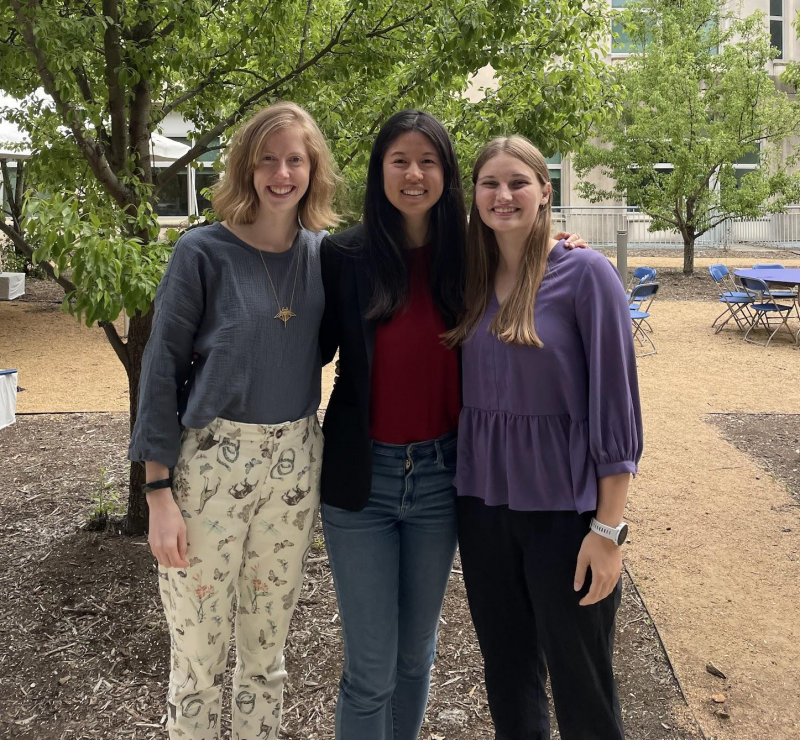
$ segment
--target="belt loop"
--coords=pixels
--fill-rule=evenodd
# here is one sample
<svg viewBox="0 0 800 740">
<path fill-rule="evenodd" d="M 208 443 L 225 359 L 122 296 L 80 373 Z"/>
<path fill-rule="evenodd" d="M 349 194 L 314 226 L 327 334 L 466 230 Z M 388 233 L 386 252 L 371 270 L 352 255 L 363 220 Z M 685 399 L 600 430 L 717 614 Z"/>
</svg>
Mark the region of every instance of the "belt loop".
<svg viewBox="0 0 800 740">
<path fill-rule="evenodd" d="M 436 462 L 437 468 L 443 469 L 444 465 L 444 460 L 441 446 L 440 439 L 437 438 L 434 442 L 436 453 Z"/>
</svg>

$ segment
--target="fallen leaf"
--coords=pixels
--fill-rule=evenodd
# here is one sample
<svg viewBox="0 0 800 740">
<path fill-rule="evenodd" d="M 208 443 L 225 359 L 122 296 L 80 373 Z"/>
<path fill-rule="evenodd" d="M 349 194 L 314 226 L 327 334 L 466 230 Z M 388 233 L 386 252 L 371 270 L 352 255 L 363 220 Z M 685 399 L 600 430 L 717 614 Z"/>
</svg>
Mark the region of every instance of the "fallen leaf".
<svg viewBox="0 0 800 740">
<path fill-rule="evenodd" d="M 711 662 L 708 662 L 706 666 L 706 671 L 710 674 L 723 679 L 726 679 L 727 677 L 725 673 Z"/>
</svg>

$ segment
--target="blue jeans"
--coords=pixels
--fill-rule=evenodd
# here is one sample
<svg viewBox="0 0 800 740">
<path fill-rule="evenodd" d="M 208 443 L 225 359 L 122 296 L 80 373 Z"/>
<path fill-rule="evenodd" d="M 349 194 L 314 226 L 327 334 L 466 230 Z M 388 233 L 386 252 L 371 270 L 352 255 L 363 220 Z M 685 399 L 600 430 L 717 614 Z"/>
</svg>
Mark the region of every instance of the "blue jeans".
<svg viewBox="0 0 800 740">
<path fill-rule="evenodd" d="M 450 433 L 436 440 L 406 445 L 373 444 L 373 472 L 371 497 L 364 510 L 355 513 L 323 504 L 324 533 L 342 620 L 345 659 L 336 711 L 336 740 L 417 740 L 426 707 L 439 618 L 457 543 L 456 495 L 453 486 L 456 457 L 456 436 Z"/>
</svg>

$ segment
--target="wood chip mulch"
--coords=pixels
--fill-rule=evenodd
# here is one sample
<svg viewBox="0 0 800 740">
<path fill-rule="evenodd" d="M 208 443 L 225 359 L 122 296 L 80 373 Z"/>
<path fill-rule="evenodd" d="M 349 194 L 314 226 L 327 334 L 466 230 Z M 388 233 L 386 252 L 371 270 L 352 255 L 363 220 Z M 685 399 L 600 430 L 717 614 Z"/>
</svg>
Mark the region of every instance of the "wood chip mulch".
<svg viewBox="0 0 800 740">
<path fill-rule="evenodd" d="M 0 593 L 0 737 L 16 740 L 130 740 L 163 739 L 169 641 L 156 588 L 154 562 L 143 538 L 128 538 L 111 531 L 86 530 L 105 467 L 105 482 L 125 488 L 128 419 L 125 414 L 21 415 L 15 425 L 0 431 Z M 291 740 L 333 739 L 332 718 L 341 659 L 339 619 L 322 536 L 319 530 L 287 648 L 288 683 L 285 696 L 284 731 Z M 701 737 L 684 703 L 647 612 L 628 581 L 619 615 L 616 662 L 624 720 L 632 740 L 684 740 Z M 470 620 L 457 561 L 443 612 L 439 648 L 422 740 L 476 740 L 493 736 L 481 673 L 481 659 Z"/>
</svg>

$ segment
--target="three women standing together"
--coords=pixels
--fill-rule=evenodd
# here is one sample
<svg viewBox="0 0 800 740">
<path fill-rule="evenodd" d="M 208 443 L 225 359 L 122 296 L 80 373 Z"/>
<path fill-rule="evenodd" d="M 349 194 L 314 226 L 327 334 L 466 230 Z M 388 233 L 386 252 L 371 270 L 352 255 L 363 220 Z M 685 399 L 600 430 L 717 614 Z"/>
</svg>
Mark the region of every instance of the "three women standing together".
<svg viewBox="0 0 800 740">
<path fill-rule="evenodd" d="M 151 545 L 160 565 L 161 591 L 171 635 L 170 736 L 187 740 L 216 738 L 230 619 L 235 622 L 237 655 L 233 697 L 233 739 L 252 740 L 277 738 L 285 673 L 283 651 L 321 496 L 324 533 L 342 618 L 345 660 L 336 711 L 337 740 L 416 740 L 422 725 L 443 599 L 458 537 L 469 601 L 485 662 L 489 702 L 498 740 L 530 740 L 550 737 L 544 680 L 549 669 L 562 738 L 623 738 L 611 666 L 614 617 L 619 601 L 620 540 L 627 484 L 641 453 L 641 420 L 628 308 L 619 278 L 604 256 L 550 239 L 550 186 L 545 161 L 528 141 L 517 137 L 492 141 L 476 162 L 469 234 L 455 149 L 442 125 L 427 113 L 406 110 L 391 117 L 377 136 L 370 158 L 363 224 L 329 237 L 321 229 L 336 222 L 330 206 L 335 180 L 329 152 L 315 123 L 300 107 L 282 102 L 257 113 L 238 133 L 228 150 L 226 171 L 212 203 L 223 222 L 189 232 L 179 240 L 157 294 L 153 333 L 145 355 L 131 459 L 146 461 Z M 320 399 L 320 368 L 339 351 L 340 373 L 325 415 L 325 446 L 314 414 Z"/>
</svg>

